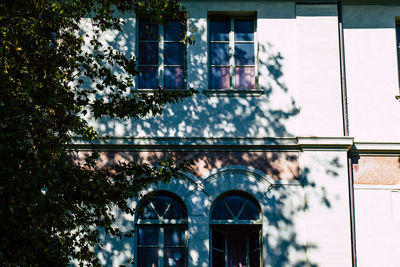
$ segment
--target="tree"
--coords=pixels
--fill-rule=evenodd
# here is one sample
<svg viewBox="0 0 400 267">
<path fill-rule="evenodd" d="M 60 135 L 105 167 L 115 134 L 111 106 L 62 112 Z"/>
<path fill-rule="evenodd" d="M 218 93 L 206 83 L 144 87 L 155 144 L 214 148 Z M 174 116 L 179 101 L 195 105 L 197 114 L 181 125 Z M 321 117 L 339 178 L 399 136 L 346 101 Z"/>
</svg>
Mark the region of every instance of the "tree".
<svg viewBox="0 0 400 267">
<path fill-rule="evenodd" d="M 126 55 L 110 47 L 103 47 L 98 38 L 101 33 L 110 29 L 121 30 L 122 21 L 117 15 L 132 12 L 150 19 L 157 24 L 167 19 L 185 20 L 186 16 L 182 6 L 175 0 L 97 0 L 72 0 L 68 1 L 44 0 L 0 1 L 0 119 L 0 261 L 2 266 L 51 266 L 68 265 L 72 259 L 77 260 L 83 265 L 100 265 L 92 248 L 102 249 L 98 237 L 99 229 L 104 229 L 105 233 L 119 236 L 130 235 L 112 227 L 116 217 L 109 210 L 115 204 L 123 212 L 134 214 L 127 204 L 127 198 L 137 197 L 140 190 L 152 183 L 160 181 L 165 182 L 190 166 L 188 162 L 176 164 L 169 160 L 162 161 L 155 166 L 133 163 L 120 163 L 106 169 L 97 168 L 98 154 L 95 150 L 82 161 L 73 160 L 68 146 L 74 135 L 93 143 L 101 138 L 85 119 L 86 113 L 97 118 L 104 116 L 112 118 L 132 118 L 139 119 L 149 114 L 160 114 L 165 104 L 178 102 L 188 95 L 159 89 L 153 94 L 129 94 L 136 71 L 135 57 Z M 90 17 L 94 34 L 87 43 L 80 32 L 80 22 L 83 17 Z M 126 76 L 120 76 L 112 71 L 117 66 Z M 102 94 L 107 90 L 107 97 L 95 98 L 96 94 Z M 83 51 L 83 45 L 89 45 L 90 51 Z M 193 94 L 195 90 L 190 90 L 189 95 Z"/>
</svg>

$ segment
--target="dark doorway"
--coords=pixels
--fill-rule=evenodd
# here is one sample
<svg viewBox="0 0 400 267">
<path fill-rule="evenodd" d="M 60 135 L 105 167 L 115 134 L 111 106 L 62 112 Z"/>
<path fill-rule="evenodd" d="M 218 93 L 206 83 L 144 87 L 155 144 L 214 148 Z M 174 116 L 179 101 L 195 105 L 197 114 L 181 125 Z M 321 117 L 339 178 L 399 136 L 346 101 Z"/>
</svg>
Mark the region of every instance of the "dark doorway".
<svg viewBox="0 0 400 267">
<path fill-rule="evenodd" d="M 260 267 L 261 259 L 261 225 L 228 225 L 211 225 L 211 245 L 212 253 L 211 257 L 212 267 Z"/>
</svg>

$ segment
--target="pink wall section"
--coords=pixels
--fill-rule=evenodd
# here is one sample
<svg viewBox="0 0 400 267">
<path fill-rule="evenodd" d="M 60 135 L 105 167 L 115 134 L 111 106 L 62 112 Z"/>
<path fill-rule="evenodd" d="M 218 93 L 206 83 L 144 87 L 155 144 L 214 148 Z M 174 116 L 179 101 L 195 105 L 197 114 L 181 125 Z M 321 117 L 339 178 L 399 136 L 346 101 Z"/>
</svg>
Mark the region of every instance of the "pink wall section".
<svg viewBox="0 0 400 267">
<path fill-rule="evenodd" d="M 124 152 L 105 151 L 100 153 L 102 167 L 121 161 L 131 161 L 151 163 L 169 157 L 177 161 L 188 160 L 192 160 L 196 163 L 191 172 L 198 177 L 205 175 L 214 169 L 232 165 L 241 165 L 255 168 L 265 173 L 275 180 L 295 180 L 299 178 L 299 174 L 298 153 L 294 152 L 254 152 L 232 151 L 148 151 L 132 152 L 130 151 Z M 88 152 L 82 151 L 75 155 L 77 159 L 82 157 Z"/>
<path fill-rule="evenodd" d="M 400 154 L 395 156 L 361 156 L 357 159 L 353 161 L 352 168 L 353 166 L 354 180 L 354 184 L 384 185 L 394 185 L 400 183 Z"/>
</svg>

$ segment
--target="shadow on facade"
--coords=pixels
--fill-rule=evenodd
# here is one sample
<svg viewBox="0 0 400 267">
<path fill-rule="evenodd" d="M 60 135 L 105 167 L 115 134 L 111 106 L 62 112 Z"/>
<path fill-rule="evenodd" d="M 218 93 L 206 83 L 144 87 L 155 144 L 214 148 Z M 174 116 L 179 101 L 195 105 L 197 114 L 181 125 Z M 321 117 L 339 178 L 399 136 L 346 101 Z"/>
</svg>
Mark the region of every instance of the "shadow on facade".
<svg viewBox="0 0 400 267">
<path fill-rule="evenodd" d="M 191 178 L 175 179 L 167 185 L 153 185 L 153 189 L 173 190 L 183 199 L 189 210 L 189 249 L 187 255 L 190 266 L 209 266 L 209 212 L 218 188 L 218 179 L 210 179 L 213 170 L 224 166 L 237 165 L 251 167 L 263 173 L 274 181 L 289 180 L 299 183 L 285 185 L 277 183 L 265 184 L 252 177 L 239 181 L 234 173 L 227 175 L 226 189 L 229 183 L 237 190 L 242 190 L 255 195 L 265 209 L 263 221 L 263 257 L 267 266 L 317 266 L 307 254 L 319 249 L 317 245 L 308 242 L 306 238 L 308 217 L 307 212 L 314 207 L 309 206 L 308 197 L 316 201 L 320 209 L 330 209 L 338 197 L 328 193 L 328 189 L 309 178 L 311 169 L 304 165 L 301 170 L 298 164 L 299 152 L 246 151 L 236 145 L 235 149 L 211 148 L 212 151 L 159 152 L 149 155 L 150 159 L 145 159 L 135 152 L 106 152 L 102 154 L 105 166 L 119 161 L 132 160 L 139 162 L 155 162 L 168 156 L 173 157 L 177 160 L 192 158 L 196 163 Z M 201 92 L 178 104 L 166 106 L 163 115 L 136 120 L 111 120 L 103 117 L 96 122 L 96 127 L 101 135 L 128 137 L 286 137 L 292 136 L 285 125 L 287 121 L 298 115 L 300 111 L 290 94 L 290 89 L 285 85 L 283 68 L 284 58 L 270 43 L 266 46 L 259 44 L 259 52 L 265 56 L 260 58 L 259 65 L 260 72 L 259 79 L 260 88 L 265 92 L 260 96 L 210 96 L 202 93 L 208 86 L 206 67 L 190 70 L 187 74 L 197 78 L 188 82 Z M 134 258 L 134 238 L 117 238 L 101 235 L 104 244 L 103 249 L 97 252 L 102 264 L 109 266 L 119 266 Z M 133 50 L 133 45 L 128 42 L 135 39 L 133 31 L 127 31 L 114 37 L 113 46 L 122 46 L 123 51 Z M 337 158 L 332 158 L 322 167 L 327 175 L 333 179 L 338 178 L 338 174 L 343 167 Z M 127 233 L 135 227 L 135 219 L 121 213 L 116 226 Z M 188 59 L 191 66 L 203 66 L 207 63 L 202 56 L 194 55 Z M 190 245 L 191 238 L 201 238 L 205 241 Z M 132 199 L 132 205 L 137 205 L 136 201 Z M 199 28 L 199 34 L 206 29 Z"/>
</svg>

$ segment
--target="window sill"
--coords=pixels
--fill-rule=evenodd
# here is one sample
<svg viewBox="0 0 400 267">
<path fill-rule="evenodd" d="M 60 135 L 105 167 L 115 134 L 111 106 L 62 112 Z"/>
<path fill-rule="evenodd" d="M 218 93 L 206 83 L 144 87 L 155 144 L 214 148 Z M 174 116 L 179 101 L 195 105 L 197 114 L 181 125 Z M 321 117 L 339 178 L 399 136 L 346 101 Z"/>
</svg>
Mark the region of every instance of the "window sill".
<svg viewBox="0 0 400 267">
<path fill-rule="evenodd" d="M 130 93 L 135 94 L 153 94 L 157 92 L 158 92 L 159 89 L 134 89 L 130 91 L 132 92 Z M 167 91 L 173 93 L 177 93 L 185 95 L 190 95 L 190 93 L 188 89 L 162 89 L 160 90 Z"/>
<path fill-rule="evenodd" d="M 203 90 L 203 92 L 205 95 L 212 96 L 253 96 L 258 97 L 264 94 L 264 90 L 258 89 L 206 89 L 208 90 Z"/>
</svg>

